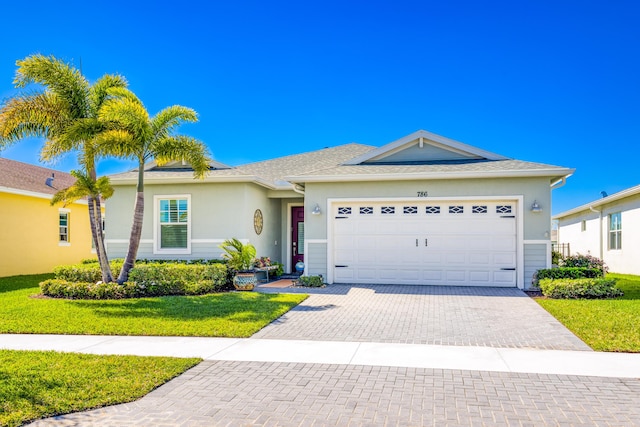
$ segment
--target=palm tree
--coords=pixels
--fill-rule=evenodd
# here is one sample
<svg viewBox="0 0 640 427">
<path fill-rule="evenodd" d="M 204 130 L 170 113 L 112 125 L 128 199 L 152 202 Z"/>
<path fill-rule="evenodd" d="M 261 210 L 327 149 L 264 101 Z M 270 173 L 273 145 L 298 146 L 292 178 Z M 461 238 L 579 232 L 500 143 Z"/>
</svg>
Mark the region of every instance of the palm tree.
<svg viewBox="0 0 640 427">
<path fill-rule="evenodd" d="M 99 120 L 113 124 L 110 129 L 101 133 L 97 138 L 98 147 L 105 147 L 106 151 L 117 156 L 136 160 L 138 164 L 138 177 L 134 213 L 127 255 L 117 280 L 121 284 L 127 280 L 130 269 L 134 267 L 141 237 L 144 209 L 144 175 L 145 163 L 153 159 L 159 166 L 171 161 L 187 161 L 193 169 L 195 178 L 203 178 L 209 169 L 209 159 L 206 147 L 203 143 L 189 136 L 175 134 L 176 128 L 184 122 L 197 122 L 197 113 L 189 108 L 177 105 L 165 108 L 154 117 L 150 117 L 142 102 L 131 92 L 125 89 L 113 91 L 115 96 L 105 101 L 99 112 Z"/>
<path fill-rule="evenodd" d="M 14 83 L 17 88 L 24 88 L 28 85 L 34 83 L 41 85 L 43 89 L 33 92 L 24 92 L 10 99 L 0 107 L 0 150 L 21 139 L 29 137 L 43 137 L 46 141 L 41 153 L 42 160 L 49 160 L 74 150 L 79 153 L 79 163 L 83 169 L 82 176 L 88 180 L 85 187 L 93 190 L 86 192 L 92 236 L 101 270 L 103 282 L 112 282 L 113 278 L 106 253 L 102 229 L 101 194 L 106 187 L 104 180 L 98 186 L 95 166 L 97 154 L 93 138 L 105 128 L 97 119 L 98 110 L 114 89 L 127 87 L 127 81 L 120 75 L 105 75 L 91 85 L 79 70 L 53 56 L 33 55 L 17 62 L 18 67 Z"/>
</svg>

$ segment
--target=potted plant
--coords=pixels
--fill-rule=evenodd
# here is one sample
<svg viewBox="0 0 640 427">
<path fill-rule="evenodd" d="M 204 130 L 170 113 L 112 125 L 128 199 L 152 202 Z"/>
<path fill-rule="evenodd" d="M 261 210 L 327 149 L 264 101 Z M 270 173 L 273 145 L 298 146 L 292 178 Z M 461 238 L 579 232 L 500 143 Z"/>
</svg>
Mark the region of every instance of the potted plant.
<svg viewBox="0 0 640 427">
<path fill-rule="evenodd" d="M 244 244 L 236 238 L 232 238 L 224 241 L 219 247 L 224 250 L 222 256 L 227 262 L 228 268 L 234 272 L 233 285 L 238 290 L 252 290 L 257 282 L 257 278 L 253 269 L 255 261 L 256 251 L 255 247 L 250 243 Z"/>
</svg>

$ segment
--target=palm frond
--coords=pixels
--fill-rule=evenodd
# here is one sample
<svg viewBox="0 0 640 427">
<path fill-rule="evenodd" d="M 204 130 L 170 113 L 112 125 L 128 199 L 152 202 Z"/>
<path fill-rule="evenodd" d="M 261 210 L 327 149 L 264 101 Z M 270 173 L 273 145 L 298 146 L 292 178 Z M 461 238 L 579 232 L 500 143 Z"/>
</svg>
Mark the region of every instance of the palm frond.
<svg viewBox="0 0 640 427">
<path fill-rule="evenodd" d="M 138 149 L 139 145 L 137 140 L 132 135 L 132 134 L 124 130 L 114 129 L 109 129 L 95 136 L 93 141 L 97 155 L 103 156 L 112 155 L 117 157 L 138 159 Z"/>
<path fill-rule="evenodd" d="M 174 105 L 166 108 L 161 111 L 151 119 L 151 124 L 154 136 L 158 138 L 171 135 L 175 128 L 185 122 L 198 122 L 198 116 L 194 109 L 178 105 Z"/>
<path fill-rule="evenodd" d="M 206 146 L 200 141 L 192 137 L 181 135 L 163 138 L 153 144 L 153 156 L 160 165 L 172 161 L 177 161 L 184 160 L 190 164 L 194 171 L 194 177 L 202 179 L 209 170 L 210 157 Z"/>
<path fill-rule="evenodd" d="M 140 141 L 145 141 L 149 139 L 151 135 L 151 129 L 149 123 L 149 116 L 147 111 L 143 105 L 127 98 L 113 98 L 105 101 L 99 111 L 98 118 L 103 121 L 112 123 L 112 128 L 116 128 L 123 129 L 131 133 L 132 136 Z"/>
<path fill-rule="evenodd" d="M 119 89 L 126 89 L 128 85 L 127 79 L 120 75 L 106 74 L 100 78 L 90 87 L 90 96 L 92 107 L 92 116 L 97 116 L 98 110 L 109 96 L 111 91 Z"/>
<path fill-rule="evenodd" d="M 50 91 L 66 101 L 70 106 L 69 110 L 73 118 L 86 117 L 90 109 L 89 96 L 89 84 L 85 77 L 75 68 L 51 55 L 47 56 L 36 54 L 16 62 L 18 68 L 14 81 L 15 87 L 24 87 L 30 83 L 38 83 L 44 85 L 48 91 Z"/>
<path fill-rule="evenodd" d="M 0 140 L 13 142 L 26 137 L 42 137 L 46 138 L 62 129 L 69 120 L 68 115 L 67 104 L 60 98 L 52 94 L 41 93 L 30 95 L 21 95 L 8 100 L 0 109 Z"/>
</svg>

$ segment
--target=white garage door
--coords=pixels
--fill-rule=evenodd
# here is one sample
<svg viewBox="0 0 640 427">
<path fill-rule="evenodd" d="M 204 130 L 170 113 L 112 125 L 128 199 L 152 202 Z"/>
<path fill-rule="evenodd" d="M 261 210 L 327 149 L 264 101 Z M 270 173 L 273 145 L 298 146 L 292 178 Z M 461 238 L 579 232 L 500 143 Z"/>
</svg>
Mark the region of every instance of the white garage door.
<svg viewBox="0 0 640 427">
<path fill-rule="evenodd" d="M 512 201 L 426 201 L 419 203 L 415 202 L 337 203 L 333 205 L 333 247 L 334 283 L 416 284 L 516 287 L 516 204 Z"/>
</svg>

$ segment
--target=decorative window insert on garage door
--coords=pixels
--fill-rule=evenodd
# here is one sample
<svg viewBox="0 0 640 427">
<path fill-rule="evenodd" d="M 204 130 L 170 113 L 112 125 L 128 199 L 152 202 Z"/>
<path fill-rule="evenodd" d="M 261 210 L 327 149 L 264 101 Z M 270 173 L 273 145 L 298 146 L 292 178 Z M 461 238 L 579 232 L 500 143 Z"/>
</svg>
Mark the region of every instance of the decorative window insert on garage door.
<svg viewBox="0 0 640 427">
<path fill-rule="evenodd" d="M 410 201 L 366 201 L 348 202 L 332 201 L 330 260 L 334 283 L 417 284 L 515 287 L 517 283 L 517 202 L 513 200 L 416 200 Z"/>
</svg>

